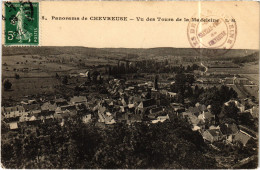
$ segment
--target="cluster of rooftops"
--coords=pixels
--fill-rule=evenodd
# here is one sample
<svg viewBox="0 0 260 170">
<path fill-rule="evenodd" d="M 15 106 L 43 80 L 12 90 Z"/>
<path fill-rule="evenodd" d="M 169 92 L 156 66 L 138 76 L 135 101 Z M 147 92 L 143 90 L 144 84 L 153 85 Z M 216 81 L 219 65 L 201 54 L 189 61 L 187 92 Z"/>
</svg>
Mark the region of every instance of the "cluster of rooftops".
<svg viewBox="0 0 260 170">
<path fill-rule="evenodd" d="M 9 125 L 11 129 L 18 129 L 21 124 L 36 124 L 40 121 L 45 122 L 51 121 L 55 119 L 59 120 L 62 127 L 69 117 L 77 116 L 80 112 L 81 120 L 85 123 L 94 122 L 99 126 L 111 125 L 120 122 L 124 122 L 130 125 L 136 122 L 156 123 L 170 120 L 169 116 L 166 111 L 166 108 L 161 105 L 160 96 L 162 91 L 159 91 L 151 87 L 153 83 L 145 83 L 137 85 L 126 84 L 117 79 L 110 81 L 107 89 L 110 97 L 102 98 L 93 96 L 88 99 L 86 96 L 74 96 L 67 100 L 63 98 L 56 98 L 53 100 L 41 103 L 41 104 L 35 100 L 30 100 L 22 101 L 20 105 L 9 107 L 2 107 L 2 115 L 3 121 Z M 202 105 L 198 103 L 193 107 L 185 109 L 183 105 L 178 103 L 171 103 L 170 107 L 177 115 L 187 119 L 192 126 L 192 130 L 200 132 L 205 140 L 212 142 L 222 140 L 230 141 L 239 140 L 245 145 L 252 136 L 238 129 L 237 124 L 228 124 L 219 126 L 215 126 L 215 117 L 211 111 L 211 106 Z M 238 108 L 242 111 L 244 111 L 244 106 L 238 102 L 235 102 Z M 176 94 L 169 94 L 170 97 Z"/>
<path fill-rule="evenodd" d="M 181 113 L 182 117 L 187 119 L 192 126 L 192 130 L 200 132 L 205 141 L 212 143 L 215 142 L 220 141 L 224 141 L 227 143 L 235 143 L 239 141 L 240 142 L 244 145 L 246 145 L 251 139 L 255 140 L 255 137 L 251 134 L 247 133 L 243 128 L 235 123 L 223 123 L 216 126 L 215 117 L 216 116 L 212 114 L 210 105 L 206 106 L 198 103 L 194 106 L 196 107 L 191 107 L 186 110 L 186 111 Z M 239 108 L 240 112 L 244 112 L 245 108 L 242 104 L 237 101 L 230 100 L 224 104 L 228 106 L 230 102 L 235 102 L 236 106 Z"/>
</svg>

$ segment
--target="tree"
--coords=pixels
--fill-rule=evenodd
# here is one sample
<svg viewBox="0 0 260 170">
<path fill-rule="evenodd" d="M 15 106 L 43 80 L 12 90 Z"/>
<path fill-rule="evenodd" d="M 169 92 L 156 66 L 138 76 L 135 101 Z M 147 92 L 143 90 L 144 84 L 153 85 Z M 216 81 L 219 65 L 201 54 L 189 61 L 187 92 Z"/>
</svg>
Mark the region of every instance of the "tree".
<svg viewBox="0 0 260 170">
<path fill-rule="evenodd" d="M 238 113 L 239 109 L 237 108 L 235 103 L 234 102 L 230 102 L 227 107 L 225 104 L 222 108 L 221 113 L 222 116 L 223 114 L 224 118 L 230 118 L 235 120 L 236 122 L 238 119 Z"/>
<path fill-rule="evenodd" d="M 56 78 L 59 79 L 59 76 L 57 72 L 56 74 Z"/>
<path fill-rule="evenodd" d="M 200 67 L 196 64 L 193 64 L 191 68 L 193 69 L 191 70 L 198 70 L 199 68 Z"/>
<path fill-rule="evenodd" d="M 191 74 L 187 74 L 186 76 L 186 80 L 191 86 L 193 84 L 195 80 L 194 75 Z"/>
<path fill-rule="evenodd" d="M 165 65 L 168 65 L 169 63 L 167 59 L 165 61 Z"/>
<path fill-rule="evenodd" d="M 178 74 L 175 76 L 175 80 L 176 88 L 178 89 L 178 93 L 179 92 L 183 95 L 185 90 L 186 80 L 186 76 L 183 74 Z"/>
<path fill-rule="evenodd" d="M 184 93 L 185 97 L 192 97 L 193 95 L 193 91 L 191 87 L 191 86 L 188 85 L 185 91 L 185 95 Z"/>
<path fill-rule="evenodd" d="M 189 64 L 186 69 L 186 72 L 191 72 L 192 70 L 192 69 Z"/>
<path fill-rule="evenodd" d="M 112 69 L 111 71 L 111 66 L 109 66 L 109 68 L 108 72 L 109 76 L 113 74 L 111 74 Z"/>
<path fill-rule="evenodd" d="M 230 88 L 226 86 L 222 85 L 220 88 L 219 93 L 220 91 L 220 95 L 223 101 L 227 101 L 231 99 L 232 98 L 237 98 L 237 94 L 235 90 L 232 89 L 234 88 Z"/>
<path fill-rule="evenodd" d="M 252 102 L 256 102 L 256 97 L 255 96 L 251 96 L 251 98 Z"/>
<path fill-rule="evenodd" d="M 158 75 L 156 75 L 154 79 L 154 89 L 157 90 L 158 90 Z"/>
<path fill-rule="evenodd" d="M 237 98 L 237 93 L 231 88 L 226 87 L 228 86 L 222 86 L 219 90 L 218 88 L 214 86 L 214 87 L 208 89 L 203 93 L 199 96 L 200 102 L 206 105 L 210 105 L 212 106 L 212 110 L 213 114 L 217 116 L 218 115 L 220 114 L 222 105 L 226 102 L 230 100 L 232 98 Z"/>
<path fill-rule="evenodd" d="M 15 78 L 18 79 L 20 78 L 19 74 L 15 74 Z"/>
<path fill-rule="evenodd" d="M 67 84 L 68 82 L 68 77 L 66 76 L 65 75 L 62 81 L 63 84 Z"/>
<path fill-rule="evenodd" d="M 100 72 L 96 71 L 95 70 L 92 74 L 93 81 L 96 82 L 97 80 L 98 75 L 100 75 Z"/>
<path fill-rule="evenodd" d="M 12 85 L 12 84 L 7 78 L 4 82 L 4 90 L 6 91 L 11 89 Z"/>
<path fill-rule="evenodd" d="M 73 89 L 77 92 L 82 91 L 82 90 L 83 89 L 78 86 L 77 86 Z"/>
<path fill-rule="evenodd" d="M 247 100 L 245 103 L 245 110 L 247 110 L 251 108 L 252 107 Z"/>
</svg>

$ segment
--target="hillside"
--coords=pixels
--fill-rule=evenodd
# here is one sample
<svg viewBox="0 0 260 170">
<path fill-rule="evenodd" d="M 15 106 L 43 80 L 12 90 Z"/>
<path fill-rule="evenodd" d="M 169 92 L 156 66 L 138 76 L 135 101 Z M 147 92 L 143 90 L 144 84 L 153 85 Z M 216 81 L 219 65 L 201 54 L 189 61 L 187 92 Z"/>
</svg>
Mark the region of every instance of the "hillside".
<svg viewBox="0 0 260 170">
<path fill-rule="evenodd" d="M 72 55 L 95 56 L 118 57 L 128 57 L 129 60 L 134 56 L 138 55 L 140 58 L 154 56 L 165 56 L 169 55 L 174 56 L 190 56 L 188 57 L 195 56 L 200 56 L 194 49 L 190 48 L 173 48 L 169 47 L 159 48 L 146 48 L 142 49 L 138 48 L 99 48 L 77 47 L 47 47 L 49 46 L 41 47 L 3 47 L 3 56 L 18 55 L 59 55 L 63 54 Z M 236 57 L 243 57 L 259 51 L 258 50 L 236 49 L 232 49 L 223 55 L 217 55 L 214 57 L 229 57 L 231 58 Z M 218 49 L 216 54 L 222 54 L 224 50 Z"/>
</svg>

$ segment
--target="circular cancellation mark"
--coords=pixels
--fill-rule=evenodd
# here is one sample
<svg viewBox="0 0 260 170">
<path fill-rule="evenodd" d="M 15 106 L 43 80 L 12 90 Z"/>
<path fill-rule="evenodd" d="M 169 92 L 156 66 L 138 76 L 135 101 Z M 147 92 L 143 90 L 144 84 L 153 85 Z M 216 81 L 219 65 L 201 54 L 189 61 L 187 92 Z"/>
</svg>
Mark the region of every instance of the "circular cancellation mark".
<svg viewBox="0 0 260 170">
<path fill-rule="evenodd" d="M 201 12 L 200 15 L 196 14 L 192 17 L 190 19 L 187 30 L 187 34 L 190 45 L 201 55 L 209 57 L 219 55 L 223 55 L 230 50 L 233 46 L 236 40 L 237 32 L 237 27 L 235 19 L 227 15 L 221 14 L 223 15 L 219 15 L 209 10 L 205 12 Z"/>
</svg>

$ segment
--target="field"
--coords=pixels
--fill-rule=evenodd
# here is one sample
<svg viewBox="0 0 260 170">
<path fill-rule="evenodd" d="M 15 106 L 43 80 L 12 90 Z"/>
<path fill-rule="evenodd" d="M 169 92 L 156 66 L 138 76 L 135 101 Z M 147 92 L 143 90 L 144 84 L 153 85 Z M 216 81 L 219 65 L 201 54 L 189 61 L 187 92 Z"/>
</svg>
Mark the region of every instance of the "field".
<svg viewBox="0 0 260 170">
<path fill-rule="evenodd" d="M 254 83 L 254 84 L 259 85 L 259 74 L 239 74 L 242 76 L 246 78 L 247 78 Z"/>
<path fill-rule="evenodd" d="M 55 86 L 60 84 L 60 80 L 57 80 L 56 73 L 60 76 L 68 75 L 71 73 L 78 73 L 96 69 L 101 66 L 103 68 L 98 68 L 99 70 L 104 70 L 106 65 L 116 65 L 119 60 L 126 60 L 134 61 L 146 59 L 152 59 L 163 62 L 167 59 L 171 65 L 184 65 L 196 63 L 192 60 L 199 54 L 195 54 L 193 49 L 158 48 L 146 49 L 129 49 L 125 48 L 115 49 L 106 48 L 102 49 L 79 47 L 42 47 L 34 48 L 22 47 L 18 48 L 14 47 L 10 48 L 3 47 L 2 66 L 2 81 L 9 79 L 12 84 L 12 91 L 2 91 L 2 95 L 3 99 L 9 99 L 10 97 L 17 100 L 23 96 L 41 94 L 50 94 L 55 92 Z M 246 77 L 258 85 L 259 68 L 257 63 L 248 63 L 238 68 L 223 68 L 209 69 L 209 72 L 237 74 Z M 230 57 L 245 56 L 245 50 L 234 50 L 230 53 Z M 258 90 L 253 87 L 244 87 L 251 94 L 258 94 Z M 21 77 L 18 79 L 14 79 L 17 73 Z M 210 62 L 212 60 L 206 59 Z M 255 52 L 254 50 L 249 53 Z"/>
<path fill-rule="evenodd" d="M 7 77 L 10 78 L 10 77 L 14 77 L 15 74 L 19 74 L 21 78 L 22 77 L 50 77 L 55 76 L 56 71 L 57 72 L 67 72 L 71 70 L 76 69 L 75 65 L 72 65 L 55 62 L 50 61 L 48 58 L 39 56 L 19 55 L 15 55 L 17 56 L 3 56 L 2 59 L 3 68 L 2 69 L 2 73 L 3 79 Z"/>
<path fill-rule="evenodd" d="M 51 61 L 48 57 L 44 57 L 36 55 L 16 55 L 14 56 L 2 56 L 2 81 L 8 79 L 12 83 L 12 87 L 10 91 L 4 91 L 2 87 L 2 94 L 3 104 L 7 102 L 6 100 L 10 100 L 19 101 L 26 96 L 36 95 L 41 94 L 51 94 L 55 93 L 55 86 L 60 85 L 61 81 L 56 78 L 56 73 L 61 76 L 66 75 L 73 71 L 81 72 L 82 71 L 86 71 L 86 69 L 78 69 L 76 64 L 71 64 L 55 62 Z M 15 74 L 19 75 L 20 78 L 18 79 L 15 78 Z"/>
<path fill-rule="evenodd" d="M 245 72 L 247 71 L 247 73 L 248 71 L 251 76 L 252 74 L 252 78 L 256 78 L 259 79 L 259 63 L 257 62 L 253 62 L 255 63 L 248 63 L 244 64 L 243 68 L 242 66 L 242 71 Z M 242 74 L 242 73 L 243 72 L 239 73 Z"/>
<path fill-rule="evenodd" d="M 2 91 L 3 95 L 3 99 L 16 98 L 20 98 L 24 97 L 28 95 L 42 94 L 48 92 L 48 93 L 52 93 L 56 90 L 54 90 L 54 86 L 59 84 L 59 82 L 57 79 L 53 78 L 23 78 L 19 79 L 12 78 L 8 79 L 12 82 L 12 90 L 8 91 Z"/>
</svg>

